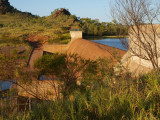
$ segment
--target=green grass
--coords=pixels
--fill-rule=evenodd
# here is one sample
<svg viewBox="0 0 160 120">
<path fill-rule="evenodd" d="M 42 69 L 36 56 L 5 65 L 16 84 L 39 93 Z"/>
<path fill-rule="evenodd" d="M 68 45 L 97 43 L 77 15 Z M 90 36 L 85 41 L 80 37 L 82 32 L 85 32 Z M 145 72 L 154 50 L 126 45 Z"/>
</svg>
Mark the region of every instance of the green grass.
<svg viewBox="0 0 160 120">
<path fill-rule="evenodd" d="M 15 17 L 10 15 L 5 14 L 7 15 L 1 15 L 0 13 L 0 24 L 5 24 L 11 22 L 15 20 Z"/>
<path fill-rule="evenodd" d="M 68 44 L 69 43 L 71 39 L 66 39 L 64 40 L 63 40 L 59 43 L 64 44 Z"/>
<path fill-rule="evenodd" d="M 16 14 L 14 15 L 8 14 L 4 15 L 0 15 L 0 38 L 5 38 L 21 40 L 30 39 L 34 41 L 43 41 L 44 43 L 44 39 L 42 38 L 45 38 L 45 42 L 50 41 L 63 44 L 67 44 L 70 38 L 69 30 L 66 30 L 73 24 L 73 19 L 68 16 L 60 16 L 57 18 L 47 17 L 43 18 L 39 17 L 36 18 L 32 17 L 27 17 L 22 15 Z M 5 42 L 4 45 L 6 45 Z"/>
<path fill-rule="evenodd" d="M 9 38 L 5 36 L 0 36 L 0 46 L 20 46 L 26 44 L 26 42 L 25 44 L 23 40 L 20 40 L 16 38 Z"/>
</svg>

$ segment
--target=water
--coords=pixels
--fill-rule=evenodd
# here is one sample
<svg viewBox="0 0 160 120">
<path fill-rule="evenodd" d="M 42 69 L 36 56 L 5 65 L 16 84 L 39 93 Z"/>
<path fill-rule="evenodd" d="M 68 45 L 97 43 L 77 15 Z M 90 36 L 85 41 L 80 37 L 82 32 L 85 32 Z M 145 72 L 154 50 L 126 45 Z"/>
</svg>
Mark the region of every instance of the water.
<svg viewBox="0 0 160 120">
<path fill-rule="evenodd" d="M 13 84 L 13 82 L 7 81 L 0 81 L 0 91 L 4 91 L 10 89 L 10 88 Z"/>
<path fill-rule="evenodd" d="M 95 42 L 105 45 L 117 48 L 127 51 L 129 39 L 127 38 L 119 38 L 121 39 L 117 38 L 96 38 L 98 39 L 94 38 L 85 38 L 94 42 Z"/>
</svg>

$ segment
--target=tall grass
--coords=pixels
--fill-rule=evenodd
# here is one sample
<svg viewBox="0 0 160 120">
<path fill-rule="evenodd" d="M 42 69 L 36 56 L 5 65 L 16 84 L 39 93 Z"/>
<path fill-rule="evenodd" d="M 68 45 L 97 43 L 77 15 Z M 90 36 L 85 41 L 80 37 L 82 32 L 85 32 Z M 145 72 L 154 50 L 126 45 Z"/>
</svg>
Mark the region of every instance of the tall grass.
<svg viewBox="0 0 160 120">
<path fill-rule="evenodd" d="M 99 85 L 93 88 L 87 86 L 85 92 L 80 92 L 78 89 L 67 98 L 59 100 L 53 101 L 45 101 L 38 103 L 32 105 L 32 110 L 24 114 L 21 113 L 17 115 L 12 115 L 8 118 L 12 120 L 15 119 L 22 120 L 34 120 L 32 119 L 41 120 L 97 120 L 156 120 L 160 119 L 160 85 L 159 74 L 152 72 L 142 76 L 138 78 L 133 78 L 126 75 L 119 76 L 115 83 L 107 79 L 105 85 Z"/>
</svg>

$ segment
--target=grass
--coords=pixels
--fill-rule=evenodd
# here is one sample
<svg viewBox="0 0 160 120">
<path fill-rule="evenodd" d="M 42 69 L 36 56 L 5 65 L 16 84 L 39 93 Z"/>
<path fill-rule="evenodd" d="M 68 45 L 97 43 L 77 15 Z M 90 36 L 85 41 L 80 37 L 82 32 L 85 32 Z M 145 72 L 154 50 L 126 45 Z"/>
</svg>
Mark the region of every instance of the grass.
<svg viewBox="0 0 160 120">
<path fill-rule="evenodd" d="M 153 73 L 148 74 L 143 76 L 139 78 L 135 79 L 128 77 L 121 77 L 121 84 L 117 82 L 118 83 L 113 83 L 108 81 L 105 86 L 100 86 L 96 88 L 89 88 L 83 93 L 77 90 L 69 97 L 61 100 L 51 101 L 45 101 L 38 103 L 32 105 L 32 110 L 24 114 L 20 113 L 17 115 L 10 115 L 9 120 L 17 119 L 29 120 L 35 119 L 38 120 L 72 120 L 104 120 L 149 120 L 160 119 L 160 100 L 159 102 L 160 94 L 160 82 L 157 74 Z"/>
<path fill-rule="evenodd" d="M 12 38 L 14 39 L 10 38 L 10 39 L 4 37 L 2 38 L 1 36 L 0 41 L 0 47 L 4 46 L 2 47 L 7 46 L 16 46 L 14 47 L 18 46 L 26 44 L 24 42 L 24 41 L 19 40 Z"/>
<path fill-rule="evenodd" d="M 37 18 L 20 15 L 7 14 L 5 15 L 0 15 L 0 38 L 6 38 L 21 40 L 28 40 L 44 42 L 50 41 L 63 44 L 69 43 L 68 42 L 70 38 L 69 30 L 65 28 L 67 28 L 73 24 L 73 19 L 68 16 L 63 15 L 56 18 L 57 19 L 50 17 L 52 16 L 41 18 L 42 17 L 37 17 Z M 3 40 L 4 44 L 3 45 L 8 45 Z M 2 41 L 1 40 L 1 44 L 2 46 Z M 8 39 L 4 39 L 6 40 Z"/>
<path fill-rule="evenodd" d="M 65 39 L 67 40 L 63 40 L 59 43 L 64 44 L 68 44 L 70 41 L 70 39 Z"/>
<path fill-rule="evenodd" d="M 14 21 L 15 17 L 14 17 L 10 15 L 1 15 L 0 13 L 0 24 L 4 24 Z"/>
<path fill-rule="evenodd" d="M 147 74 L 141 75 L 138 78 L 134 77 L 129 73 L 125 73 L 121 72 L 119 73 L 115 73 L 110 65 L 110 61 L 106 60 L 100 59 L 97 64 L 94 62 L 85 61 L 77 57 L 72 56 L 72 59 L 62 59 L 62 57 L 55 55 L 53 60 L 52 55 L 47 55 L 42 57 L 42 62 L 40 58 L 37 65 L 41 71 L 45 70 L 46 74 L 47 73 L 46 69 L 49 71 L 54 68 L 55 71 L 51 71 L 51 75 L 57 72 L 59 75 L 64 74 L 67 69 L 67 76 L 72 78 L 63 78 L 62 80 L 66 86 L 62 86 L 66 88 L 63 94 L 63 98 L 52 101 L 46 101 L 32 102 L 32 109 L 24 112 L 20 112 L 16 114 L 10 114 L 7 116 L 2 116 L 3 119 L 12 120 L 34 120 L 32 119 L 41 120 L 94 120 L 156 120 L 160 119 L 160 85 L 159 72 L 155 72 L 153 71 Z M 75 64 L 74 60 L 84 63 L 85 65 L 89 64 L 88 68 L 83 66 L 83 70 L 84 70 L 82 74 L 81 85 L 74 84 L 74 79 L 72 79 L 74 72 L 72 70 L 78 68 L 77 70 L 81 69 L 79 65 Z M 50 66 L 50 68 L 44 68 L 45 66 Z M 56 63 L 58 64 L 50 64 L 50 62 Z M 67 84 L 67 80 L 68 80 L 72 80 Z M 69 89 L 73 90 L 68 93 Z M 70 68 L 65 68 L 69 66 Z M 63 61 L 67 60 L 67 62 Z M 74 86 L 70 85 L 73 84 Z"/>
</svg>

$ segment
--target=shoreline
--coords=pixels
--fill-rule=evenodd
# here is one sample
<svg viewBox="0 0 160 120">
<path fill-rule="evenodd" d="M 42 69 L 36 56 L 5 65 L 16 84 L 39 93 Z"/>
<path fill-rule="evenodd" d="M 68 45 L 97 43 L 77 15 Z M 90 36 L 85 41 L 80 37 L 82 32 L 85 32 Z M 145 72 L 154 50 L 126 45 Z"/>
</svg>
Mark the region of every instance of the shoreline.
<svg viewBox="0 0 160 120">
<path fill-rule="evenodd" d="M 129 38 L 129 36 L 127 35 L 125 36 L 84 36 L 84 39 L 89 38 Z"/>
</svg>

